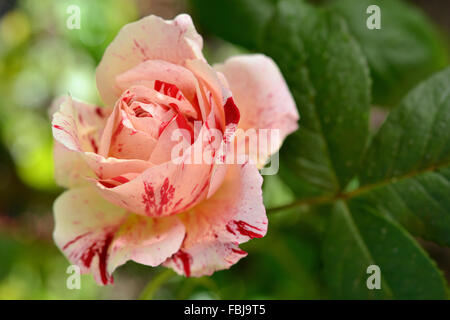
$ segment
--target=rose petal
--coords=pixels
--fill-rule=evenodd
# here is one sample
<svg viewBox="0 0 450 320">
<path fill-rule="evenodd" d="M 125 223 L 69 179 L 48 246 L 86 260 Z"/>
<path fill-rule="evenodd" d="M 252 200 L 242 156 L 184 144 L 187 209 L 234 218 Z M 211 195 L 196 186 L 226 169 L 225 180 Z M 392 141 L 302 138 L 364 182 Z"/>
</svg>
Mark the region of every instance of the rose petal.
<svg viewBox="0 0 450 320">
<path fill-rule="evenodd" d="M 58 246 L 72 263 L 78 265 L 83 273 L 92 273 L 97 282 L 104 285 L 114 282 L 111 274 L 116 267 L 130 260 L 154 266 L 158 265 L 178 250 L 185 235 L 184 225 L 175 217 L 155 221 L 151 218 L 139 217 L 128 213 L 123 209 L 109 203 L 99 196 L 93 188 L 81 188 L 68 191 L 63 194 L 55 201 L 54 208 L 55 221 L 54 240 Z"/>
<path fill-rule="evenodd" d="M 181 139 L 184 139 L 186 147 L 181 148 L 184 150 L 192 143 L 193 135 L 192 129 L 186 124 L 186 120 L 184 119 L 182 114 L 178 114 L 173 117 L 168 123 L 163 123 L 160 128 L 160 136 L 150 158 L 150 162 L 157 165 L 172 160 L 172 153 L 173 149 L 179 144 Z M 175 139 L 175 137 L 179 137 L 179 139 Z"/>
<path fill-rule="evenodd" d="M 131 118 L 133 117 L 123 108 L 127 108 L 122 101 L 118 101 L 110 118 L 109 118 L 104 131 L 102 135 L 98 152 L 101 156 L 108 157 L 112 157 L 122 159 L 131 159 L 148 160 L 157 142 L 156 138 L 152 136 L 151 132 L 143 131 L 135 128 Z"/>
<path fill-rule="evenodd" d="M 233 165 L 229 167 L 226 178 L 217 192 L 209 199 L 204 201 L 183 215 L 181 219 L 186 226 L 186 237 L 180 250 L 163 265 L 173 268 L 179 274 L 198 277 L 205 275 L 210 275 L 215 271 L 228 268 L 247 254 L 238 247 L 238 244 L 245 242 L 253 238 L 259 238 L 265 236 L 267 229 L 267 219 L 261 193 L 262 179 L 256 167 L 248 163 L 242 165 Z"/>
<path fill-rule="evenodd" d="M 178 65 L 173 64 L 166 61 L 158 60 L 148 60 L 117 76 L 116 80 L 117 84 L 121 89 L 123 91 L 132 86 L 143 85 L 153 89 L 155 88 L 155 81 L 170 83 L 176 86 L 181 91 L 182 95 L 192 102 L 194 99 L 196 93 L 195 88 L 196 79 L 192 73 L 187 69 Z"/>
<path fill-rule="evenodd" d="M 189 15 L 182 14 L 177 16 L 174 20 L 166 21 L 159 17 L 151 15 L 133 23 L 124 26 L 111 44 L 107 48 L 97 70 L 96 76 L 98 89 L 103 100 L 106 104 L 112 106 L 120 95 L 122 90 L 115 83 L 117 76 L 146 60 L 164 60 L 175 64 L 182 65 L 186 59 L 203 59 L 202 52 L 202 39 L 197 33 Z"/>
<path fill-rule="evenodd" d="M 230 94 L 228 89 L 223 85 L 214 69 L 202 60 L 199 59 L 195 60 L 186 60 L 186 66 L 196 77 L 198 81 L 198 85 L 196 84 L 197 95 L 202 115 L 202 119 L 206 119 L 213 108 L 214 105 L 222 107 L 214 109 L 216 117 L 224 129 L 225 115 L 222 106 L 226 103 L 226 99 Z"/>
<path fill-rule="evenodd" d="M 185 228 L 178 217 L 170 217 L 154 219 L 137 215 L 130 215 L 128 219 L 122 224 L 115 237 L 111 245 L 111 256 L 108 265 L 108 272 L 111 273 L 119 266 L 130 260 L 153 267 L 160 265 L 169 256 L 178 250 L 185 236 Z"/>
<path fill-rule="evenodd" d="M 149 159 L 153 149 L 157 145 L 157 140 L 148 133 L 140 130 L 136 130 L 128 116 L 124 111 L 122 111 L 120 122 L 116 125 L 110 142 L 110 146 L 108 156 L 121 159 L 134 159 L 147 160 Z"/>
<path fill-rule="evenodd" d="M 142 160 L 136 159 L 126 159 L 106 158 L 97 154 L 91 153 L 85 153 L 81 155 L 89 166 L 96 174 L 98 178 L 103 179 L 108 179 L 125 174 L 130 173 L 141 173 L 152 166 L 150 162 Z"/>
<path fill-rule="evenodd" d="M 239 126 L 242 130 L 253 129 L 279 129 L 279 135 L 269 135 L 267 144 L 274 147 L 268 152 L 267 156 L 274 153 L 278 150 L 286 136 L 294 131 L 298 128 L 297 122 L 299 118 L 298 112 L 295 103 L 285 82 L 277 66 L 270 58 L 260 54 L 246 55 L 235 56 L 229 59 L 223 64 L 216 65 L 215 69 L 221 72 L 225 75 L 241 115 Z M 259 159 L 261 155 L 258 156 L 258 163 L 265 163 L 266 159 Z"/>
<path fill-rule="evenodd" d="M 56 184 L 62 187 L 68 188 L 85 186 L 89 184 L 86 178 L 95 178 L 95 173 L 88 165 L 80 152 L 69 150 L 60 143 L 55 140 L 53 149 L 54 161 L 54 172 Z"/>
<path fill-rule="evenodd" d="M 69 95 L 58 99 L 59 104 L 53 116 L 52 125 L 54 140 L 55 178 L 57 183 L 64 187 L 82 186 L 86 176 L 92 176 L 93 172 L 87 167 L 80 152 L 97 152 L 101 134 L 111 110 L 87 104 L 74 100 Z"/>
<path fill-rule="evenodd" d="M 214 118 L 212 114 L 209 121 L 200 130 L 200 136 L 205 138 L 196 140 L 179 159 L 173 159 L 160 165 L 152 166 L 127 184 L 111 188 L 106 187 L 100 183 L 95 184 L 101 194 L 111 202 L 132 212 L 146 216 L 161 217 L 185 211 L 201 201 L 207 196 L 213 170 L 215 166 L 214 155 L 216 151 L 210 144 L 211 131 L 207 128 L 214 125 Z M 212 161 L 202 161 L 208 158 Z"/>
</svg>

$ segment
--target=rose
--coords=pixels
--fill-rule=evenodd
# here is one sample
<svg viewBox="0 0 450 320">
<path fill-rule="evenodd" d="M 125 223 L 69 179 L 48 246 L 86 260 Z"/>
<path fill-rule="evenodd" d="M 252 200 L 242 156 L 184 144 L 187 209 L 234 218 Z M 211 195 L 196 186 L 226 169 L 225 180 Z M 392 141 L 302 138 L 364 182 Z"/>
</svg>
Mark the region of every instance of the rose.
<svg viewBox="0 0 450 320">
<path fill-rule="evenodd" d="M 186 276 L 210 275 L 217 270 L 228 268 L 247 254 L 237 245 L 250 239 L 264 236 L 267 229 L 267 220 L 262 200 L 262 179 L 251 158 L 261 163 L 280 146 L 285 136 L 297 128 L 298 114 L 290 93 L 278 69 L 271 59 L 262 55 L 235 56 L 214 69 L 209 66 L 202 55 L 202 39 L 197 33 L 188 15 L 180 15 L 170 22 L 152 15 L 124 27 L 107 49 L 97 70 L 97 86 L 106 107 L 102 108 L 80 102 L 70 97 L 62 97 L 55 102 L 53 120 L 55 175 L 59 184 L 70 189 L 60 196 L 54 203 L 55 226 L 54 241 L 72 263 L 79 265 L 83 273 L 92 273 L 98 283 L 107 284 L 113 282 L 112 271 L 129 260 L 152 266 L 163 264 Z M 254 155 L 233 139 L 237 127 L 244 129 L 280 129 L 279 139 L 270 141 L 272 150 Z M 190 161 L 198 149 L 213 159 L 225 159 L 230 152 L 246 152 L 250 158 L 242 164 L 214 161 L 198 163 Z M 179 161 L 173 161 L 171 153 L 179 141 L 172 139 L 177 135 L 185 141 Z M 213 132 L 221 132 L 219 141 L 213 142 Z M 199 130 L 193 127 L 200 122 Z"/>
</svg>

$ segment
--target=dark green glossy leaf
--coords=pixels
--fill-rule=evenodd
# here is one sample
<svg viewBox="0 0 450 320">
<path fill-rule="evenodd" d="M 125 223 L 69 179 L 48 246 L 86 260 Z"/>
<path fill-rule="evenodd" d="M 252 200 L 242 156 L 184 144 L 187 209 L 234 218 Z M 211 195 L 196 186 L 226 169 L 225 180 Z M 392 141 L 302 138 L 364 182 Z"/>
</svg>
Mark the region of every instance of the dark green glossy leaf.
<svg viewBox="0 0 450 320">
<path fill-rule="evenodd" d="M 356 193 L 358 200 L 369 202 L 387 216 L 393 217 L 413 233 L 446 245 L 450 245 L 450 132 L 449 128 L 450 118 L 450 67 L 421 84 L 405 97 L 401 105 L 391 112 L 388 118 L 374 138 L 366 154 L 360 174 L 361 187 Z"/>
<path fill-rule="evenodd" d="M 367 139 L 370 90 L 369 72 L 363 54 L 349 33 L 343 19 L 326 10 L 319 10 L 301 1 L 290 0 L 270 1 L 237 0 L 229 1 L 197 1 L 193 1 L 196 14 L 204 26 L 228 40 L 265 53 L 275 60 L 282 71 L 294 96 L 301 115 L 300 129 L 287 139 L 281 153 L 281 175 L 299 197 L 323 194 L 331 194 L 343 190 L 354 174 Z M 220 21 L 228 23 L 222 27 Z"/>
<path fill-rule="evenodd" d="M 360 18 L 363 23 L 361 34 L 355 34 L 356 22 L 344 15 L 351 25 L 349 30 L 344 19 L 334 13 L 352 2 L 346 1 L 324 8 L 317 8 L 296 0 L 262 1 L 259 9 L 254 0 L 232 0 L 222 5 L 222 1 L 209 1 L 207 5 L 196 11 L 204 27 L 229 41 L 269 55 L 276 61 L 288 83 L 301 114 L 300 129 L 286 139 L 280 154 L 280 175 L 299 200 L 284 207 L 291 210 L 304 205 L 330 204 L 333 208 L 327 225 L 320 234 L 325 234 L 323 248 L 324 277 L 333 298 L 359 298 L 442 299 L 447 297 L 445 282 L 440 272 L 410 234 L 419 235 L 450 246 L 450 172 L 448 168 L 450 148 L 449 135 L 450 111 L 450 69 L 436 75 L 413 90 L 389 116 L 386 122 L 368 145 L 368 119 L 371 83 L 365 58 L 353 35 L 359 39 L 375 76 L 375 90 L 391 90 L 394 81 L 398 91 L 386 92 L 386 99 L 390 99 L 408 88 L 420 78 L 436 69 L 438 64 L 428 65 L 426 61 L 432 60 L 440 65 L 434 32 L 420 14 L 408 8 L 400 15 L 404 4 L 396 1 L 381 8 L 386 20 L 381 24 L 387 33 L 370 34 L 374 43 L 366 43 L 365 7 Z M 366 285 L 368 265 L 380 265 L 382 276 L 382 290 L 369 290 Z M 397 49 L 396 38 L 404 38 L 402 50 L 411 50 L 411 56 L 400 51 L 405 60 L 391 53 Z M 412 77 L 409 69 L 416 63 L 418 70 Z M 231 22 L 226 26 L 218 26 L 217 20 Z M 360 13 L 362 5 L 358 4 L 353 10 Z M 193 0 L 198 9 L 201 0 Z M 417 30 L 412 27 L 417 18 Z M 380 58 L 373 52 L 380 52 Z"/>
<path fill-rule="evenodd" d="M 447 54 L 446 49 L 435 28 L 429 20 L 417 9 L 403 1 L 393 0 L 337 0 L 332 3 L 332 10 L 340 13 L 346 20 L 352 33 L 359 43 L 366 56 L 370 66 L 373 80 L 373 94 L 375 103 L 383 105 L 394 104 L 410 89 L 420 81 L 447 64 Z M 381 29 L 370 30 L 366 26 L 366 20 L 370 15 L 365 12 L 370 5 L 378 5 L 381 13 Z"/>
<path fill-rule="evenodd" d="M 380 215 L 372 208 L 366 204 L 350 201 L 350 203 L 338 202 L 335 207 L 326 235 L 323 247 L 324 273 L 325 278 L 334 297 L 344 299 L 443 299 L 447 297 L 445 281 L 440 272 L 426 254 L 406 231 L 396 223 Z M 371 274 L 366 272 L 369 265 L 377 265 L 380 269 L 381 289 L 368 289 L 366 281 Z"/>
<path fill-rule="evenodd" d="M 450 118 L 450 67 L 421 84 L 406 96 L 400 106 L 393 110 L 374 138 L 367 152 L 360 174 L 360 181 L 362 185 L 388 182 L 391 178 L 403 179 L 423 172 L 435 170 L 440 167 L 448 166 L 450 161 L 450 132 L 449 128 Z"/>
</svg>

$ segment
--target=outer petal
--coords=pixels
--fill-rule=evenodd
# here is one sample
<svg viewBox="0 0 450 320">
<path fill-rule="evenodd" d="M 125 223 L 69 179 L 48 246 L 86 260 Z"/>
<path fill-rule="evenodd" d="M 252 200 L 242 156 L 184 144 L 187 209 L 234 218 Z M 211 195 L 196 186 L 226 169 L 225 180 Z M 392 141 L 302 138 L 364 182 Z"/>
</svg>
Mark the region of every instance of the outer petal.
<svg viewBox="0 0 450 320">
<path fill-rule="evenodd" d="M 192 209 L 181 218 L 186 226 L 186 237 L 180 250 L 172 257 L 166 261 L 164 265 L 173 268 L 177 273 L 195 277 L 212 274 L 214 271 L 228 268 L 247 254 L 239 248 L 237 244 L 245 242 L 252 238 L 259 238 L 265 236 L 267 229 L 267 219 L 262 199 L 262 193 L 261 189 L 262 179 L 256 167 L 247 163 L 241 166 L 237 165 L 230 166 L 223 184 L 213 196 Z"/>
<path fill-rule="evenodd" d="M 106 104 L 112 106 L 120 95 L 121 89 L 116 86 L 116 76 L 117 76 L 146 60 L 163 60 L 176 64 L 183 65 L 186 59 L 203 59 L 202 52 L 202 39 L 197 33 L 190 17 L 190 16 L 183 14 L 176 17 L 174 20 L 166 21 L 159 17 L 151 15 L 131 24 L 124 26 L 114 40 L 105 51 L 103 58 L 98 67 L 96 76 L 98 89 L 103 100 Z"/>
<path fill-rule="evenodd" d="M 88 166 L 80 152 L 69 150 L 60 143 L 55 141 L 53 149 L 54 165 L 54 170 L 55 180 L 58 185 L 62 187 L 68 188 L 85 186 L 89 184 L 86 178 L 94 178 L 96 173 Z"/>
<path fill-rule="evenodd" d="M 149 218 L 139 217 L 128 213 L 124 210 L 109 203 L 100 197 L 93 188 L 80 188 L 68 191 L 61 195 L 54 204 L 55 223 L 54 238 L 56 243 L 72 263 L 80 266 L 82 273 L 92 273 L 97 283 L 105 285 L 114 281 L 111 275 L 115 268 L 130 259 L 152 266 L 158 265 L 178 250 L 185 235 L 185 228 L 177 217 L 161 219 L 157 221 Z"/>
<path fill-rule="evenodd" d="M 235 56 L 227 60 L 224 64 L 216 65 L 215 68 L 224 74 L 227 80 L 232 93 L 241 115 L 241 119 L 238 126 L 244 130 L 251 129 L 279 129 L 279 135 L 268 136 L 268 145 L 273 146 L 267 156 L 274 153 L 278 150 L 286 136 L 294 131 L 298 128 L 297 122 L 299 117 L 295 103 L 289 90 L 277 66 L 270 58 L 260 54 L 253 55 L 243 55 Z M 261 159 L 264 164 L 265 159 Z"/>
<path fill-rule="evenodd" d="M 85 184 L 85 177 L 92 177 L 94 172 L 87 166 L 80 152 L 86 151 L 91 152 L 96 152 L 98 148 L 101 133 L 111 109 L 102 108 L 77 101 L 68 96 L 59 98 L 54 104 L 56 111 L 53 116 L 53 135 L 55 139 L 54 150 L 55 172 L 55 178 L 58 184 L 64 187 L 68 187 L 79 186 Z"/>
</svg>

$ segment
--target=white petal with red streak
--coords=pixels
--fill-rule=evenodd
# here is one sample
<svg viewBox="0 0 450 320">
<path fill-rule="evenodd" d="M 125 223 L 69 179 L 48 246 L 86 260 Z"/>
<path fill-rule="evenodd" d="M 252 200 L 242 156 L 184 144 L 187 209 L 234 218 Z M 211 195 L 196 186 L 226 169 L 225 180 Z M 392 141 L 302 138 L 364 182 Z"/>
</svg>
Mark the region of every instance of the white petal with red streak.
<svg viewBox="0 0 450 320">
<path fill-rule="evenodd" d="M 164 265 L 173 268 L 177 273 L 196 277 L 211 274 L 215 271 L 228 268 L 247 254 L 238 247 L 238 244 L 245 242 L 253 238 L 259 238 L 265 236 L 267 229 L 267 219 L 262 199 L 262 193 L 261 189 L 262 179 L 256 167 L 247 163 L 243 165 L 234 165 L 230 166 L 223 184 L 212 197 L 196 206 L 182 216 L 183 222 L 186 226 L 186 237 L 179 252 L 166 261 Z"/>
<path fill-rule="evenodd" d="M 114 282 L 111 274 L 116 267 L 131 259 L 135 261 L 153 266 L 158 265 L 178 250 L 185 235 L 185 228 L 178 218 L 161 219 L 157 222 L 150 218 L 138 217 L 128 213 L 123 209 L 110 204 L 105 200 L 92 188 L 79 188 L 65 192 L 55 201 L 54 208 L 55 222 L 54 239 L 56 243 L 72 263 L 80 266 L 82 273 L 92 273 L 97 283 L 105 285 Z"/>
<path fill-rule="evenodd" d="M 168 256 L 179 250 L 181 244 L 185 236 L 185 227 L 180 221 L 178 217 L 170 217 L 154 219 L 137 215 L 130 215 L 128 220 L 121 226 L 115 237 L 111 246 L 111 257 L 108 266 L 108 272 L 111 273 L 119 266 L 130 260 L 150 266 L 157 266 L 166 260 Z"/>
<path fill-rule="evenodd" d="M 223 73 L 226 78 L 241 115 L 241 119 L 239 123 L 239 127 L 245 130 L 250 129 L 278 129 L 280 133 L 276 141 L 270 141 L 270 136 L 268 144 L 274 146 L 267 156 L 276 152 L 281 145 L 284 138 L 298 128 L 297 122 L 299 118 L 298 112 L 294 101 L 287 85 L 281 73 L 273 60 L 266 56 L 259 54 L 243 55 L 235 56 L 229 59 L 222 64 L 216 65 L 215 69 Z M 259 160 L 258 163 L 265 162 L 265 159 Z"/>
<path fill-rule="evenodd" d="M 67 149 L 60 142 L 55 141 L 53 146 L 54 164 L 54 174 L 57 185 L 67 188 L 79 187 L 88 185 L 89 183 L 86 178 L 95 178 L 95 173 L 88 165 L 80 152 Z"/>
<path fill-rule="evenodd" d="M 59 104 L 53 116 L 52 124 L 53 134 L 55 141 L 54 149 L 55 173 L 55 178 L 58 184 L 65 187 L 70 187 L 83 185 L 86 176 L 93 176 L 92 172 L 84 162 L 81 152 L 97 152 L 101 134 L 111 110 L 83 103 L 75 100 L 68 96 L 57 99 Z"/>
</svg>

